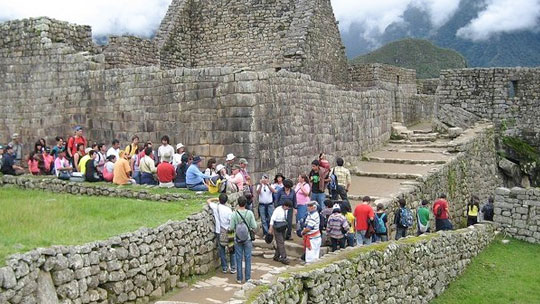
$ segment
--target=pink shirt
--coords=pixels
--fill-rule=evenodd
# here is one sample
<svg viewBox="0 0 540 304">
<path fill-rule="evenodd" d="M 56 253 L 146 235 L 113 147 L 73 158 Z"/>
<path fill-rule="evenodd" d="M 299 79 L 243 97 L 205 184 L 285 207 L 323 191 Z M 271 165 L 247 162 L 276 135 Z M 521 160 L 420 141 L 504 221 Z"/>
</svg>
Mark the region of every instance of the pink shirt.
<svg viewBox="0 0 540 304">
<path fill-rule="evenodd" d="M 309 194 L 311 189 L 309 183 L 305 183 L 302 185 L 299 183 L 298 183 L 295 188 L 296 197 L 297 205 L 305 205 L 310 201 L 310 197 Z M 304 191 L 308 193 L 308 195 L 305 195 L 303 191 L 302 193 L 301 187 L 302 187 Z"/>
<path fill-rule="evenodd" d="M 59 172 L 61 172 L 57 169 L 69 167 L 69 161 L 65 158 L 61 158 L 59 157 L 54 161 L 56 174 L 58 177 Z"/>
<path fill-rule="evenodd" d="M 36 173 L 36 174 L 40 172 L 39 168 L 38 167 L 38 161 L 36 160 L 28 160 L 28 167 L 31 173 Z"/>
<path fill-rule="evenodd" d="M 43 153 L 44 166 L 47 172 L 50 172 L 51 166 L 54 160 L 53 156 L 49 154 L 48 155 L 44 154 Z"/>
<path fill-rule="evenodd" d="M 234 183 L 238 186 L 239 191 L 241 191 L 243 188 L 244 182 L 244 178 L 242 174 L 242 173 L 239 172 L 228 180 Z"/>
</svg>

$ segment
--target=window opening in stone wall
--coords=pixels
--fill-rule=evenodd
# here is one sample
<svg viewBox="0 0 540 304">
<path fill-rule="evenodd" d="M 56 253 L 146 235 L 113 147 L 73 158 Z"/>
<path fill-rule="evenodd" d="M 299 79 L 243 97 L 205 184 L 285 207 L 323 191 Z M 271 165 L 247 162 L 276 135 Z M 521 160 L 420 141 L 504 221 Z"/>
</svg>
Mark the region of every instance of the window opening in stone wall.
<svg viewBox="0 0 540 304">
<path fill-rule="evenodd" d="M 400 84 L 400 77 L 398 74 L 396 77 L 396 82 L 399 87 Z"/>
<path fill-rule="evenodd" d="M 517 94 L 518 90 L 518 81 L 516 80 L 512 80 L 514 81 L 510 81 L 509 86 L 508 93 L 508 97 L 511 98 L 515 98 Z"/>
</svg>

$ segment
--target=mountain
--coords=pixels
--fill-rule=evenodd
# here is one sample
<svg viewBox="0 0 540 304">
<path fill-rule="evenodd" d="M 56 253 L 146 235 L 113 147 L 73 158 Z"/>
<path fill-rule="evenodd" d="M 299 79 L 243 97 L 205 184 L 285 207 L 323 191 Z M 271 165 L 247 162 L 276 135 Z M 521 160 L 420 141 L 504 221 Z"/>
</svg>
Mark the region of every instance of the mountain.
<svg viewBox="0 0 540 304">
<path fill-rule="evenodd" d="M 413 39 L 409 38 L 389 43 L 370 53 L 363 55 L 351 60 L 352 63 L 383 63 L 417 70 L 417 78 L 438 78 L 441 69 L 465 68 L 467 65 L 465 58 L 460 54 L 452 50 L 440 48 L 434 45 L 430 41 L 419 39 Z"/>
<path fill-rule="evenodd" d="M 366 39 L 362 37 L 363 29 L 361 24 L 353 23 L 348 31 L 341 33 L 349 59 L 367 53 L 382 45 L 397 40 L 410 37 L 425 39 L 430 41 L 437 46 L 455 50 L 465 57 L 469 66 L 474 67 L 534 66 L 540 66 L 540 32 L 522 31 L 498 34 L 485 41 L 473 41 L 456 36 L 457 30 L 469 24 L 485 7 L 485 1 L 467 0 L 461 0 L 456 13 L 445 23 L 437 29 L 432 25 L 428 14 L 419 8 L 411 6 L 403 13 L 403 21 L 393 23 L 386 28 L 383 34 L 377 37 L 376 41 Z"/>
</svg>

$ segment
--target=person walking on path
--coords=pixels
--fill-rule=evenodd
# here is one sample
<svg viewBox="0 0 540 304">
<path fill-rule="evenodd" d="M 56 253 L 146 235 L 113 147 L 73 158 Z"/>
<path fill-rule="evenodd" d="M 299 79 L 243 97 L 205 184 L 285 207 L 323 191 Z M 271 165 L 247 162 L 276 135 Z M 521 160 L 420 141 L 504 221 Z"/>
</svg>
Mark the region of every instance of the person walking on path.
<svg viewBox="0 0 540 304">
<path fill-rule="evenodd" d="M 253 244 L 252 243 L 255 229 L 257 228 L 257 224 L 253 212 L 246 209 L 247 199 L 243 196 L 238 197 L 238 206 L 236 211 L 231 216 L 230 230 L 235 231 L 235 242 L 234 240 L 237 270 L 237 283 L 241 284 L 244 278 L 247 283 L 251 278 L 251 260 Z M 244 259 L 245 261 L 245 274 L 244 276 L 242 265 Z"/>
<path fill-rule="evenodd" d="M 337 166 L 332 169 L 331 174 L 334 174 L 337 180 L 337 185 L 335 190 L 331 190 L 331 194 L 332 200 L 336 200 L 340 195 L 341 200 L 347 200 L 348 198 L 347 194 L 351 185 L 351 175 L 349 169 L 344 167 L 344 160 L 339 156 L 336 161 Z"/>
<path fill-rule="evenodd" d="M 309 264 L 318 260 L 320 255 L 320 249 L 322 240 L 320 231 L 319 230 L 320 221 L 319 214 L 317 210 L 317 201 L 310 201 L 308 204 L 308 215 L 305 222 L 305 226 L 301 233 L 303 237 L 304 248 L 305 252 L 305 262 Z"/>
<path fill-rule="evenodd" d="M 229 232 L 232 210 L 227 204 L 228 198 L 226 194 L 222 193 L 218 198 L 212 198 L 207 201 L 212 210 L 215 222 L 215 233 L 222 272 L 225 273 L 229 272 L 232 274 L 236 273 L 236 257 L 234 253 L 234 247 L 230 243 Z M 229 265 L 227 259 L 227 255 L 229 256 L 230 266 Z"/>
<path fill-rule="evenodd" d="M 281 206 L 286 200 L 290 200 L 292 203 L 292 207 L 290 211 L 287 215 L 287 220 L 288 226 L 287 224 L 286 240 L 290 240 L 292 232 L 292 223 L 294 211 L 293 210 L 297 207 L 296 194 L 292 188 L 293 184 L 292 180 L 286 179 L 283 183 L 284 187 L 278 191 L 276 198 L 276 202 L 275 207 Z"/>
<path fill-rule="evenodd" d="M 435 215 L 436 223 L 436 231 L 443 230 L 452 230 L 453 227 L 449 219 L 449 209 L 445 194 L 440 194 L 438 199 L 435 202 L 433 206 L 433 214 Z"/>
<path fill-rule="evenodd" d="M 396 231 L 395 240 L 399 240 L 401 238 L 406 237 L 408 228 L 412 227 L 413 223 L 413 219 L 411 210 L 406 207 L 406 202 L 404 198 L 400 198 L 398 201 L 400 207 L 395 211 L 394 223 L 396 226 Z"/>
<path fill-rule="evenodd" d="M 494 211 L 494 201 L 493 197 L 491 197 L 488 199 L 488 203 L 483 206 L 481 211 L 483 215 L 483 220 L 488 221 L 493 221 Z"/>
<path fill-rule="evenodd" d="M 378 203 L 377 206 L 377 211 L 375 214 L 374 223 L 375 221 L 375 229 L 374 240 L 375 242 L 388 241 L 388 215 L 385 211 L 384 206 L 382 203 Z"/>
<path fill-rule="evenodd" d="M 418 209 L 417 212 L 417 234 L 418 236 L 425 233 L 429 233 L 430 231 L 430 212 L 428 206 L 429 202 L 426 199 L 422 200 L 421 205 Z"/>
<path fill-rule="evenodd" d="M 336 251 L 339 247 L 341 249 L 345 248 L 346 242 L 346 238 L 345 236 L 350 227 L 345 217 L 342 213 L 339 204 L 334 204 L 332 214 L 328 217 L 326 232 L 331 241 L 332 252 Z"/>
<path fill-rule="evenodd" d="M 374 213 L 373 209 L 370 205 L 371 198 L 369 196 L 365 196 L 360 204 L 356 206 L 353 214 L 356 220 L 356 245 L 358 246 L 367 245 L 371 244 L 371 237 L 366 236 L 366 232 L 368 231 L 369 221 L 374 221 Z"/>
<path fill-rule="evenodd" d="M 287 255 L 285 245 L 285 236 L 288 224 L 287 223 L 287 213 L 292 212 L 292 203 L 290 200 L 286 200 L 282 205 L 277 207 L 273 212 L 270 222 L 269 233 L 274 235 L 274 239 L 276 243 L 276 247 L 274 257 L 273 259 L 286 265 L 290 264 Z"/>
<path fill-rule="evenodd" d="M 265 237 L 268 233 L 272 215 L 274 211 L 273 198 L 273 194 L 275 190 L 270 183 L 269 177 L 265 174 L 262 178 L 259 185 L 257 185 L 256 190 L 259 200 L 258 210 L 261 220 L 261 224 L 263 231 Z"/>
<path fill-rule="evenodd" d="M 473 195 L 470 200 L 468 205 L 467 206 L 467 226 L 475 225 L 478 221 L 478 213 L 480 209 L 479 206 L 479 198 L 475 195 Z"/>
</svg>

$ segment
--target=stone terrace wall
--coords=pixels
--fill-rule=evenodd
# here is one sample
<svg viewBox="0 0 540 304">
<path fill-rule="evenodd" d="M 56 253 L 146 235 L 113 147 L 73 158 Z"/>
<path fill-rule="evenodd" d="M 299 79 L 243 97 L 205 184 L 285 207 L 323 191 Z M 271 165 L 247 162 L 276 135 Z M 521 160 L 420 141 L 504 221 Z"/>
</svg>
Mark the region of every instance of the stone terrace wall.
<svg viewBox="0 0 540 304">
<path fill-rule="evenodd" d="M 426 303 L 442 293 L 449 284 L 463 272 L 472 259 L 485 248 L 495 237 L 493 226 L 479 224 L 470 228 L 449 232 L 428 235 L 422 237 L 375 245 L 349 248 L 336 253 L 326 255 L 318 262 L 305 268 L 299 268 L 283 275 L 279 276 L 276 283 L 268 286 L 264 285 L 252 291 L 249 303 L 257 304 L 272 303 Z"/>
<path fill-rule="evenodd" d="M 463 109 L 479 117 L 489 119 L 500 125 L 503 121 L 510 127 L 514 127 L 521 131 L 523 137 L 536 147 L 540 147 L 540 68 L 500 68 L 484 69 L 469 69 L 447 70 L 441 72 L 440 85 L 437 94 L 439 96 L 441 105 L 448 105 Z"/>
<path fill-rule="evenodd" d="M 504 231 L 513 237 L 533 243 L 540 243 L 540 188 L 532 189 L 514 188 L 510 189 L 504 188 L 497 188 L 495 194 L 495 212 L 494 221 L 500 224 Z"/>
<path fill-rule="evenodd" d="M 150 296 L 159 296 L 175 287 L 187 285 L 183 282 L 188 276 L 206 274 L 216 266 L 215 245 L 213 230 L 213 217 L 206 206 L 206 210 L 183 221 L 170 221 L 154 229 L 142 228 L 134 232 L 120 235 L 104 241 L 99 241 L 77 246 L 55 246 L 48 248 L 41 248 L 22 254 L 11 255 L 6 261 L 7 266 L 0 268 L 0 303 L 123 303 L 148 302 Z"/>
<path fill-rule="evenodd" d="M 438 100 L 436 96 L 431 95 L 417 94 L 418 89 L 417 87 L 416 72 L 410 69 L 406 69 L 384 64 L 353 64 L 349 69 L 351 76 L 351 89 L 361 91 L 377 88 L 386 90 L 391 92 L 393 121 L 404 123 L 406 125 L 412 125 L 424 121 L 430 121 L 436 116 Z"/>
<path fill-rule="evenodd" d="M 106 67 L 109 68 L 123 68 L 135 66 L 150 66 L 154 65 L 159 66 L 160 62 L 159 55 L 159 51 L 154 41 L 131 36 L 111 36 L 109 39 L 109 44 L 104 48 L 103 53 L 105 55 Z"/>
</svg>

